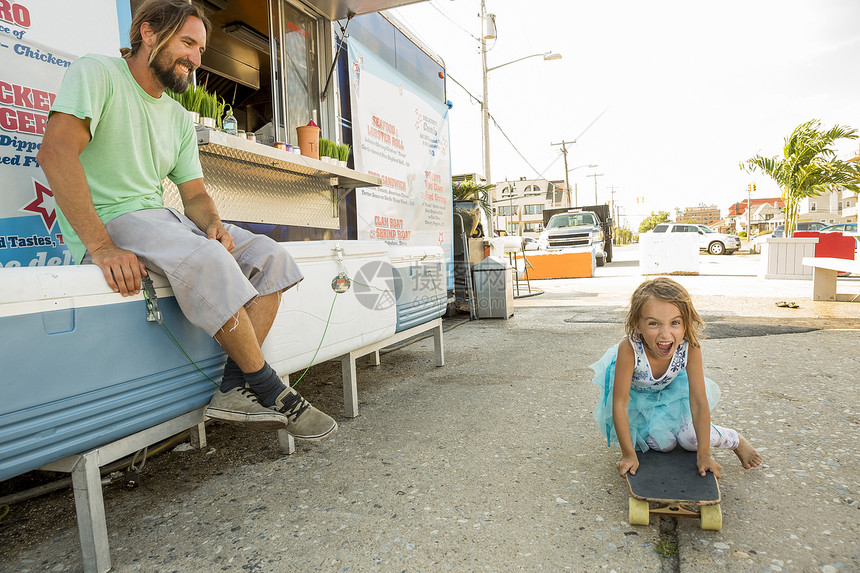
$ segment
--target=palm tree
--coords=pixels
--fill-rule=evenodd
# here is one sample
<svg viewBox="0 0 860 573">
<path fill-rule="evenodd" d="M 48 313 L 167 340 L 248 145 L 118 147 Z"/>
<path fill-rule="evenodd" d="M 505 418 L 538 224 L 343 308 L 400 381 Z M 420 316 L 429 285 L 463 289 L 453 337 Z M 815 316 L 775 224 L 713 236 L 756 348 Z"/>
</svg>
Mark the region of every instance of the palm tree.
<svg viewBox="0 0 860 573">
<path fill-rule="evenodd" d="M 741 167 L 750 173 L 759 170 L 773 179 L 783 190 L 782 197 L 785 204 L 785 237 L 792 237 L 798 216 L 799 200 L 819 195 L 833 186 L 840 187 L 855 193 L 860 193 L 860 165 L 854 162 L 845 162 L 836 158 L 836 153 L 832 147 L 833 143 L 841 138 L 858 139 L 857 130 L 846 126 L 837 125 L 829 130 L 821 130 L 820 121 L 813 119 L 798 126 L 785 141 L 782 158 L 777 156 L 768 158 L 757 155 L 747 160 Z"/>
<path fill-rule="evenodd" d="M 491 200 L 490 202 L 489 191 L 495 186 L 491 184 L 481 184 L 471 179 L 468 179 L 463 181 L 453 182 L 452 189 L 453 197 L 454 201 L 470 201 L 477 202 L 479 207 L 484 213 L 489 222 L 492 216 Z M 476 219 L 473 223 L 472 232 L 480 221 Z"/>
</svg>

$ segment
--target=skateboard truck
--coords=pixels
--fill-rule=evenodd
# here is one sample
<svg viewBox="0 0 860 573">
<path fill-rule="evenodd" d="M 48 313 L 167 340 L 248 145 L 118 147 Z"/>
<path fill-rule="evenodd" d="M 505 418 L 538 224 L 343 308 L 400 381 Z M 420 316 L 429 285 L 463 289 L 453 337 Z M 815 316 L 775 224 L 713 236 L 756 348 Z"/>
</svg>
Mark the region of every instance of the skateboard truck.
<svg viewBox="0 0 860 573">
<path fill-rule="evenodd" d="M 141 283 L 143 288 L 147 311 L 146 312 L 146 320 L 150 322 L 157 322 L 160 326 L 163 322 L 163 317 L 158 304 L 156 292 L 151 278 L 148 275 L 141 277 Z"/>
</svg>

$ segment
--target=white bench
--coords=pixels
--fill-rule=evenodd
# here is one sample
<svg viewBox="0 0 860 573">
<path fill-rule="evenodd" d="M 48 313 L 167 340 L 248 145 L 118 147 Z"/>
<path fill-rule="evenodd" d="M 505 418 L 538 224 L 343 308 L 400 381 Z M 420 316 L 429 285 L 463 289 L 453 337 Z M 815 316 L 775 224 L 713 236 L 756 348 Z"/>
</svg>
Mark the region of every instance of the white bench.
<svg viewBox="0 0 860 573">
<path fill-rule="evenodd" d="M 854 260 L 826 257 L 803 257 L 802 265 L 813 267 L 813 300 L 828 301 L 839 301 L 836 291 L 837 283 L 837 272 L 848 272 L 860 275 L 860 260 Z M 844 300 L 854 300 L 845 295 Z"/>
<path fill-rule="evenodd" d="M 192 446 L 198 449 L 206 447 L 205 418 L 205 406 L 103 446 L 47 464 L 39 469 L 51 471 L 71 473 L 82 553 L 84 573 L 105 573 L 111 569 L 110 555 L 100 468 L 104 466 L 188 429 Z M 277 430 L 281 453 L 292 454 L 295 450 L 294 438 L 285 430 Z"/>
<path fill-rule="evenodd" d="M 205 419 L 205 406 L 152 427 L 83 453 L 74 455 L 42 466 L 42 470 L 71 473 L 82 553 L 83 568 L 86 573 L 104 573 L 111 569 L 110 554 L 100 471 L 101 467 L 178 433 L 189 430 L 192 445 L 198 449 L 206 446 Z M 441 317 L 395 334 L 384 340 L 350 352 L 341 356 L 344 394 L 344 406 L 346 417 L 358 416 L 358 404 L 356 359 L 367 354 L 374 354 L 373 365 L 380 366 L 379 350 L 428 331 L 433 332 L 436 363 L 440 368 L 444 364 L 443 326 Z M 295 452 L 294 438 L 285 430 L 277 430 L 278 441 L 281 452 L 288 455 Z"/>
<path fill-rule="evenodd" d="M 435 355 L 435 366 L 440 367 L 444 366 L 444 351 L 442 318 L 438 318 L 397 333 L 386 339 L 361 348 L 353 350 L 341 356 L 344 399 L 344 411 L 346 416 L 351 418 L 358 416 L 358 401 L 357 380 L 356 359 L 369 354 L 373 354 L 373 366 L 380 366 L 380 349 L 390 346 L 428 331 L 433 331 Z"/>
</svg>

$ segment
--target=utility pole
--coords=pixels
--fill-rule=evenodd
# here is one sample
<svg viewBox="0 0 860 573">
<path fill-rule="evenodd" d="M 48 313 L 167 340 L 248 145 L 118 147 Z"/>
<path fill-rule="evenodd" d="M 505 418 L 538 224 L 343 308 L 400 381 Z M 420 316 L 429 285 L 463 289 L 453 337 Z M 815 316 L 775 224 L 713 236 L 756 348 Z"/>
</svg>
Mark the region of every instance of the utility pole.
<svg viewBox="0 0 860 573">
<path fill-rule="evenodd" d="M 616 205 L 614 200 L 614 196 L 616 191 L 617 186 L 610 186 L 611 197 L 610 208 L 610 216 L 612 217 L 613 225 L 613 239 L 617 240 L 617 236 L 616 232 L 618 228 L 618 218 Z"/>
<path fill-rule="evenodd" d="M 575 206 L 571 202 L 571 193 L 570 193 L 567 156 L 568 151 L 566 145 L 571 144 L 576 144 L 576 139 L 571 141 L 563 141 L 559 143 L 551 143 L 551 146 L 556 146 L 560 145 L 562 147 L 562 151 L 564 158 L 565 180 L 565 188 L 568 201 L 568 206 L 571 207 Z"/>
<path fill-rule="evenodd" d="M 599 174 L 593 173 L 595 174 L 590 174 L 586 176 L 594 177 L 594 182 L 595 200 L 594 204 L 596 205 L 598 204 L 597 187 L 597 177 L 605 175 L 603 174 Z"/>
<path fill-rule="evenodd" d="M 756 190 L 756 184 L 751 182 L 748 186 L 748 198 L 746 214 L 747 216 L 747 241 L 751 240 L 750 239 L 751 225 L 751 193 Z"/>
<path fill-rule="evenodd" d="M 482 64 L 483 98 L 481 108 L 482 114 L 483 136 L 484 174 L 486 184 L 493 185 L 491 176 L 490 161 L 489 122 L 488 97 L 487 58 L 487 35 L 495 37 L 495 31 L 488 30 L 487 17 L 485 1 L 481 0 L 481 50 Z M 490 219 L 488 222 L 489 229 L 487 230 L 489 238 L 494 236 L 493 223 Z"/>
</svg>

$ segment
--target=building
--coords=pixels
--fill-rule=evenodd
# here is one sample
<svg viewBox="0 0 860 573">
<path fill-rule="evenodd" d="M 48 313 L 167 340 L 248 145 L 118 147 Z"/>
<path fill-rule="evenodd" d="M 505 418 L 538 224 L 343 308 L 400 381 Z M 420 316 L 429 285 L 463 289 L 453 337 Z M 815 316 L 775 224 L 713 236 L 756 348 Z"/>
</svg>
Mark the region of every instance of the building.
<svg viewBox="0 0 860 573">
<path fill-rule="evenodd" d="M 466 173 L 468 174 L 452 175 L 452 182 L 455 183 L 466 181 L 473 181 L 479 184 L 484 184 L 485 182 L 484 176 L 482 174 L 474 173 Z"/>
<path fill-rule="evenodd" d="M 535 237 L 543 230 L 543 212 L 545 208 L 567 206 L 563 183 L 560 186 L 555 182 L 544 179 L 527 179 L 523 177 L 518 180 L 497 182 L 492 193 L 492 207 L 494 214 L 494 228 L 499 231 L 504 230 L 510 235 L 517 235 Z"/>
<path fill-rule="evenodd" d="M 858 210 L 857 206 L 858 198 L 854 193 L 840 190 L 829 191 L 815 197 L 811 197 L 801 200 L 798 209 L 798 221 L 818 221 L 828 225 L 839 223 L 856 223 L 858 219 Z"/>
<path fill-rule="evenodd" d="M 830 191 L 825 192 L 818 196 L 802 199 L 798 206 L 798 221 L 812 221 L 824 223 L 828 225 L 839 223 L 858 223 L 858 195 L 850 191 L 846 191 L 840 188 L 833 187 Z M 842 158 L 848 162 L 860 162 L 860 156 L 852 153 L 850 158 Z"/>
<path fill-rule="evenodd" d="M 744 200 L 730 205 L 725 220 L 725 232 L 737 233 L 750 231 L 751 236 L 773 231 L 778 225 L 784 223 L 784 201 L 780 198 L 759 198 Z M 747 217 L 747 210 L 749 206 L 749 217 Z"/>
<path fill-rule="evenodd" d="M 687 207 L 682 214 L 679 215 L 678 222 L 692 223 L 697 224 L 710 225 L 720 220 L 720 209 L 715 205 L 707 205 L 701 204 L 696 207 Z"/>
</svg>

